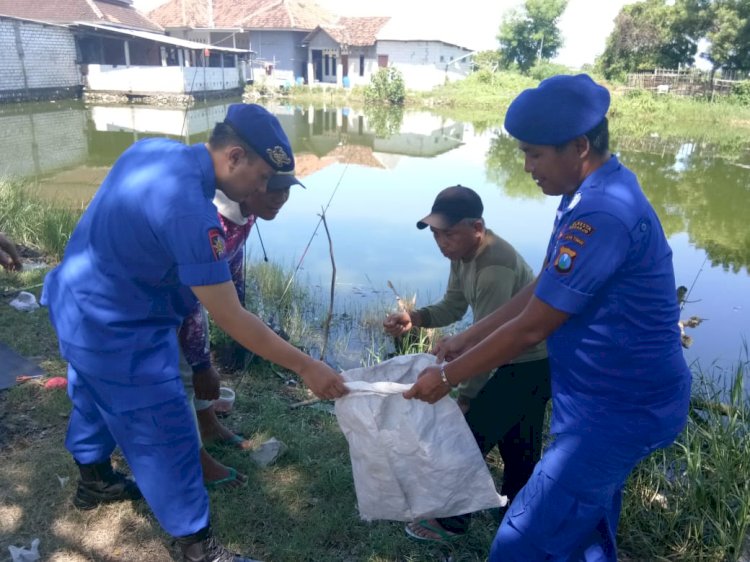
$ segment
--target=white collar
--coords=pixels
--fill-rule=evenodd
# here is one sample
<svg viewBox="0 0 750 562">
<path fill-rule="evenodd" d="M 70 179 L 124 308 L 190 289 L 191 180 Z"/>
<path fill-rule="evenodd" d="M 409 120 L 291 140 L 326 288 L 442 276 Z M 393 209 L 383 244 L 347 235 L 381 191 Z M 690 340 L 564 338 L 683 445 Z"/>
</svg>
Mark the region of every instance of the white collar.
<svg viewBox="0 0 750 562">
<path fill-rule="evenodd" d="M 213 201 L 214 204 L 221 215 L 231 222 L 241 226 L 247 224 L 249 218 L 242 215 L 240 207 L 240 204 L 228 198 L 224 192 L 217 188 Z"/>
</svg>

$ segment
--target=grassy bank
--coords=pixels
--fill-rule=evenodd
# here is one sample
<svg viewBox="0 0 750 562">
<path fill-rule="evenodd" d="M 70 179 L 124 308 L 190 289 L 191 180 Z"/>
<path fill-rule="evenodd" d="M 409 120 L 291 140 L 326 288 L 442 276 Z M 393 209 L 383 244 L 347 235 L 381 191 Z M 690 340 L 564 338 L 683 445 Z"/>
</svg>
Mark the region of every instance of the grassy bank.
<svg viewBox="0 0 750 562">
<path fill-rule="evenodd" d="M 17 243 L 57 259 L 61 258 L 70 236 L 82 213 L 82 209 L 74 209 L 58 206 L 51 202 L 44 201 L 34 196 L 30 186 L 20 181 L 0 178 L 0 230 L 7 234 Z"/>
<path fill-rule="evenodd" d="M 663 142 L 676 142 L 689 141 L 713 145 L 718 153 L 731 159 L 746 155 L 750 142 L 750 105 L 731 98 L 719 97 L 712 101 L 668 95 L 657 95 L 647 91 L 627 91 L 619 84 L 607 83 L 613 95 L 610 115 L 612 139 L 657 139 Z M 508 105 L 523 89 L 536 86 L 539 80 L 513 72 L 492 72 L 485 70 L 473 74 L 461 81 L 452 82 L 428 92 L 408 92 L 405 104 L 407 110 L 428 110 L 459 121 L 471 122 L 480 129 L 501 124 Z M 349 106 L 365 110 L 364 88 L 345 89 L 295 87 L 290 90 L 288 99 L 293 103 L 304 105 L 322 105 Z"/>
<path fill-rule="evenodd" d="M 378 562 L 452 560 L 484 561 L 496 527 L 489 514 L 475 518 L 468 536 L 445 548 L 408 541 L 400 523 L 381 521 L 367 524 L 358 519 L 347 445 L 326 403 L 294 409 L 289 406 L 309 397 L 294 375 L 257 359 L 240 371 L 223 371 L 224 382 L 237 390 L 238 398 L 227 424 L 259 444 L 272 436 L 284 441 L 290 450 L 271 468 L 257 468 L 244 453 L 224 448 L 211 449 L 215 456 L 249 474 L 249 486 L 234 491 L 210 491 L 216 531 L 230 546 L 269 561 L 363 561 Z M 712 409 L 693 409 L 688 426 L 676 444 L 651 456 L 640 465 L 628 482 L 619 534 L 623 560 L 737 560 L 746 535 L 750 508 L 750 438 L 742 383 L 750 374 L 747 361 L 737 366 L 727 417 Z M 0 549 L 40 538 L 43 559 L 59 561 L 97 560 L 139 562 L 160 562 L 174 559 L 175 553 L 145 504 L 108 506 L 84 514 L 69 507 L 77 471 L 62 444 L 70 407 L 64 390 L 48 390 L 32 381 L 0 393 Z M 260 265 L 251 270 L 254 287 L 262 296 L 252 304 L 274 310 L 295 344 L 308 348 L 319 345 L 321 329 L 320 312 L 326 305 L 310 301 L 310 294 L 298 288 L 283 291 L 290 274 L 273 265 Z M 0 340 L 24 355 L 35 358 L 50 376 L 64 374 L 66 365 L 58 358 L 55 338 L 44 309 L 22 314 L 6 305 L 12 293 L 0 298 Z M 0 285 L 5 291 L 39 284 L 44 273 L 38 271 L 19 274 L 0 273 Z M 364 314 L 349 321 L 349 330 L 373 330 Z M 694 392 L 713 402 L 717 395 L 708 383 L 699 383 Z M 495 454 L 489 461 L 498 483 L 502 477 L 502 463 Z"/>
</svg>

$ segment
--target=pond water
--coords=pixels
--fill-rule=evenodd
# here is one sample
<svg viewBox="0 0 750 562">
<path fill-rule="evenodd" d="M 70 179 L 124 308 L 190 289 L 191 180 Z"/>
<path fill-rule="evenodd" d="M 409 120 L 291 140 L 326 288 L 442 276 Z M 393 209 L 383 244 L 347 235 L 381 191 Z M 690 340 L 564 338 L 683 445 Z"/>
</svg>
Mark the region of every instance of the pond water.
<svg viewBox="0 0 750 562">
<path fill-rule="evenodd" d="M 404 296 L 416 295 L 418 306 L 439 299 L 446 284 L 449 264 L 437 249 L 429 232 L 417 230 L 414 223 L 429 212 L 435 194 L 445 187 L 459 183 L 475 189 L 484 200 L 486 225 L 513 244 L 537 272 L 541 265 L 558 198 L 545 197 L 523 171 L 522 161 L 514 141 L 504 136 L 498 123 L 477 125 L 423 112 L 390 114 L 321 107 L 269 106 L 279 117 L 291 140 L 306 189 L 294 187 L 289 202 L 274 222 L 261 222 L 259 229 L 268 259 L 290 269 L 299 268 L 297 278 L 320 288 L 327 299 L 332 270 L 328 239 L 319 217 L 324 208 L 337 270 L 336 302 L 338 311 L 358 310 L 376 302 L 383 314 L 396 303 L 388 281 Z M 711 366 L 728 367 L 747 357 L 744 346 L 750 332 L 750 165 L 728 161 L 689 141 L 668 147 L 652 139 L 613 139 L 613 146 L 623 162 L 637 173 L 665 228 L 673 250 L 677 283 L 691 289 L 682 317 L 698 316 L 707 320 L 689 333 L 695 341 L 685 355 L 709 371 Z M 230 100 L 198 105 L 186 110 L 128 106 L 84 106 L 78 103 L 38 104 L 0 107 L 0 125 L 6 133 L 0 141 L 0 173 L 35 179 L 40 193 L 69 200 L 87 202 L 117 156 L 134 141 L 145 136 L 170 136 L 191 143 L 204 141 L 215 122 L 222 119 Z M 252 233 L 248 247 L 250 260 L 263 258 L 259 235 Z"/>
</svg>

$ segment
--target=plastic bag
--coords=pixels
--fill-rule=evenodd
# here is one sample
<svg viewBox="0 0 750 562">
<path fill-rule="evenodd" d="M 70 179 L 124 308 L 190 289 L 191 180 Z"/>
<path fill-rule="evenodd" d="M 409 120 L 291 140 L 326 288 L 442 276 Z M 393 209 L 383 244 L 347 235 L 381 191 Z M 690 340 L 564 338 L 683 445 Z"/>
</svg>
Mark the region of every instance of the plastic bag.
<svg viewBox="0 0 750 562">
<path fill-rule="evenodd" d="M 37 303 L 36 298 L 33 294 L 28 292 L 23 291 L 18 294 L 18 296 L 9 303 L 11 307 L 15 308 L 16 310 L 28 312 L 39 308 L 39 304 Z"/>
<path fill-rule="evenodd" d="M 40 541 L 37 537 L 32 541 L 30 549 L 20 547 L 10 546 L 8 548 L 10 552 L 12 562 L 34 562 L 40 559 L 38 549 Z"/>
<path fill-rule="evenodd" d="M 406 521 L 462 514 L 501 506 L 501 500 L 485 462 L 463 415 L 454 400 L 447 396 L 432 405 L 422 401 L 404 399 L 401 393 L 410 388 L 423 368 L 435 363 L 436 356 L 425 354 L 399 356 L 374 366 L 349 370 L 343 373 L 351 392 L 336 401 L 335 409 L 338 422 L 348 441 L 360 517 L 366 521 L 380 519 Z"/>
</svg>

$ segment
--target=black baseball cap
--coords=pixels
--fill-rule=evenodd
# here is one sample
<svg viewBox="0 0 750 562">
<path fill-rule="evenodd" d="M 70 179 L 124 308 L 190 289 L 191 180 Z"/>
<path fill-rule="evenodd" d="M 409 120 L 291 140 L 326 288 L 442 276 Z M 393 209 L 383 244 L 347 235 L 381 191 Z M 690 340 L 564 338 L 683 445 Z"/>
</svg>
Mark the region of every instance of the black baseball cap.
<svg viewBox="0 0 750 562">
<path fill-rule="evenodd" d="M 287 189 L 294 185 L 299 185 L 304 188 L 306 188 L 299 179 L 295 176 L 294 171 L 290 172 L 279 172 L 271 176 L 267 184 L 267 191 L 278 191 Z"/>
<path fill-rule="evenodd" d="M 429 215 L 417 222 L 417 229 L 424 229 L 430 226 L 442 230 L 451 228 L 461 220 L 467 218 L 481 218 L 483 213 L 483 205 L 481 199 L 477 193 L 471 189 L 460 185 L 456 185 L 443 190 L 437 195 Z"/>
</svg>

